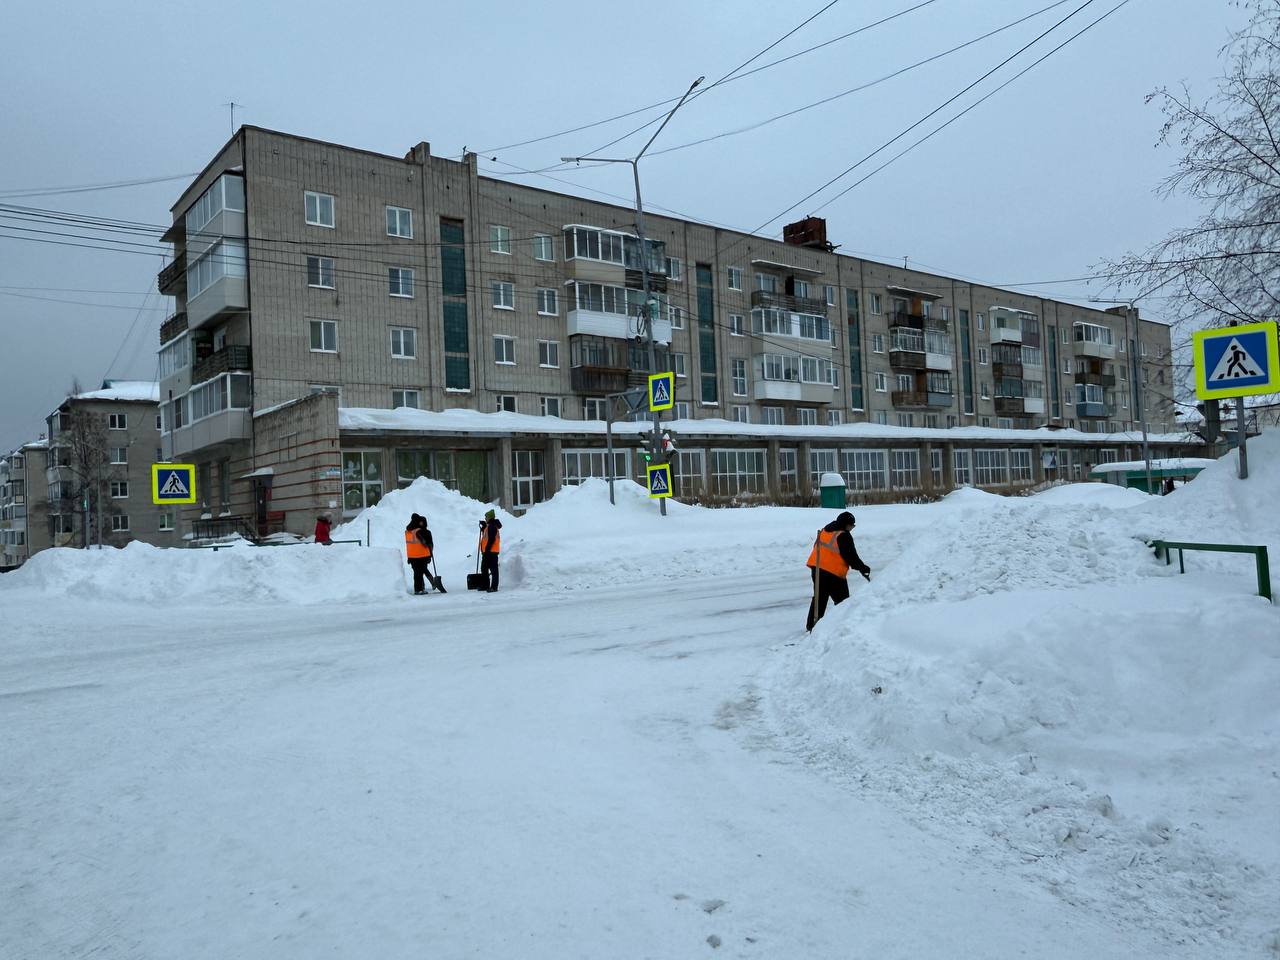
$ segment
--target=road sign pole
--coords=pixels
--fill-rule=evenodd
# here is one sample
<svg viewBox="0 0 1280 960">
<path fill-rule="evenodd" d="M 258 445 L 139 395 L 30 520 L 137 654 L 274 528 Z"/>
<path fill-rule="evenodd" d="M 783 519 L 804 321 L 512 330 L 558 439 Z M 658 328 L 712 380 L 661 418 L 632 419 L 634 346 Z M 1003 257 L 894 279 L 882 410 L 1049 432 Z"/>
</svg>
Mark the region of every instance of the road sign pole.
<svg viewBox="0 0 1280 960">
<path fill-rule="evenodd" d="M 1248 478 L 1248 467 L 1246 443 L 1246 424 L 1244 398 L 1240 397 L 1236 399 L 1237 428 L 1239 461 L 1238 476 L 1242 480 Z"/>
<path fill-rule="evenodd" d="M 610 505 L 615 504 L 613 468 L 614 458 L 611 425 L 613 400 L 610 398 L 606 400 L 606 462 L 605 467 L 608 485 Z"/>
</svg>

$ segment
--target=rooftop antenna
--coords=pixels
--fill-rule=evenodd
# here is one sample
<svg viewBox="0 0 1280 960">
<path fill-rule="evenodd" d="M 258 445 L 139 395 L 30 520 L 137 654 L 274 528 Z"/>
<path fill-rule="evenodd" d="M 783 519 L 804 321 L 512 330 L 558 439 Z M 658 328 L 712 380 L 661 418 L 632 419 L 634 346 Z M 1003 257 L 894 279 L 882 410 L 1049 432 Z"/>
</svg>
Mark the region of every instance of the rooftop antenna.
<svg viewBox="0 0 1280 960">
<path fill-rule="evenodd" d="M 224 106 L 228 106 L 230 109 L 230 115 L 231 131 L 234 136 L 236 128 L 235 119 L 235 111 L 238 106 L 242 108 L 246 105 L 236 103 L 234 100 L 223 104 Z"/>
</svg>

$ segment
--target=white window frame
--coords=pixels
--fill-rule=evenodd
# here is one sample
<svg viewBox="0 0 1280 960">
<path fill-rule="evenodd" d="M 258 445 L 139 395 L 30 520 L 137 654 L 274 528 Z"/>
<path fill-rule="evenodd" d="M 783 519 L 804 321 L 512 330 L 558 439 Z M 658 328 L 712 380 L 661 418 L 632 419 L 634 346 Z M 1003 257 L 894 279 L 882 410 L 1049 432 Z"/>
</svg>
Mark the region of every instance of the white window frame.
<svg viewBox="0 0 1280 960">
<path fill-rule="evenodd" d="M 888 379 L 887 374 L 877 371 L 874 375 L 874 392 L 884 393 L 888 392 Z"/>
<path fill-rule="evenodd" d="M 338 354 L 338 325 L 336 320 L 309 319 L 310 341 L 310 352 L 332 354 Z M 320 331 L 320 346 L 315 346 L 317 329 Z M 331 346 L 326 345 L 326 332 L 331 334 Z"/>
<path fill-rule="evenodd" d="M 555 258 L 554 249 L 554 236 L 547 234 L 536 234 L 532 240 L 533 258 L 538 261 L 547 262 L 554 262 Z M 543 253 L 549 254 L 544 257 Z"/>
<path fill-rule="evenodd" d="M 674 419 L 681 420 L 686 420 L 690 418 L 690 404 L 686 401 L 677 401 L 673 409 Z"/>
<path fill-rule="evenodd" d="M 111 517 L 111 533 L 125 533 L 130 532 L 130 523 L 128 514 L 113 514 Z"/>
<path fill-rule="evenodd" d="M 774 405 L 762 407 L 762 418 L 761 422 L 768 425 L 785 425 L 785 411 L 783 407 Z"/>
<path fill-rule="evenodd" d="M 538 339 L 539 366 L 548 369 L 559 369 L 559 350 L 560 342 L 555 340 Z"/>
<path fill-rule="evenodd" d="M 123 413 L 114 413 L 109 415 L 108 421 L 110 430 L 127 430 L 127 414 Z"/>
<path fill-rule="evenodd" d="M 828 306 L 836 306 L 836 295 L 837 291 L 834 285 L 826 284 L 828 285 L 824 285 L 825 301 Z"/>
<path fill-rule="evenodd" d="M 109 484 L 109 488 L 110 498 L 114 500 L 123 499 L 128 499 L 129 495 L 129 480 L 112 480 Z"/>
<path fill-rule="evenodd" d="M 742 358 L 732 358 L 731 363 L 731 385 L 732 395 L 738 397 L 747 397 L 747 361 Z"/>
<path fill-rule="evenodd" d="M 508 335 L 492 335 L 494 361 L 496 365 L 516 365 L 516 338 Z"/>
<path fill-rule="evenodd" d="M 749 406 L 744 404 L 735 404 L 731 406 L 731 418 L 732 422 L 743 423 L 750 423 L 749 410 Z"/>
<path fill-rule="evenodd" d="M 498 224 L 489 224 L 489 252 L 502 255 L 511 255 L 511 227 Z"/>
<path fill-rule="evenodd" d="M 537 292 L 537 314 L 543 316 L 558 316 L 558 291 L 553 288 L 538 287 Z"/>
<path fill-rule="evenodd" d="M 389 333 L 390 339 L 391 357 L 398 359 L 416 359 L 416 328 L 408 327 L 391 327 Z"/>
<path fill-rule="evenodd" d="M 743 271 L 741 267 L 729 266 L 727 269 L 728 277 L 727 282 L 729 290 L 738 291 L 743 290 Z"/>
<path fill-rule="evenodd" d="M 732 313 L 728 315 L 729 323 L 729 332 L 730 336 L 739 337 L 745 336 L 745 315 Z"/>
<path fill-rule="evenodd" d="M 398 388 L 392 390 L 392 408 L 406 407 L 413 409 L 421 409 L 421 390 L 413 388 Z M 406 402 L 412 397 L 413 403 Z M 399 395 L 400 403 L 397 403 L 397 395 Z"/>
<path fill-rule="evenodd" d="M 667 280 L 675 282 L 683 282 L 683 262 L 681 258 L 669 256 L 665 258 L 665 264 L 667 275 Z"/>
<path fill-rule="evenodd" d="M 388 279 L 389 295 L 393 297 L 408 299 L 414 298 L 415 282 L 415 272 L 413 268 L 388 266 Z"/>
<path fill-rule="evenodd" d="M 336 289 L 334 262 L 333 258 L 308 255 L 306 258 L 307 286 L 311 288 L 322 289 Z M 315 263 L 315 274 L 316 282 L 312 281 L 312 263 Z"/>
<path fill-rule="evenodd" d="M 687 377 L 687 354 L 680 352 L 674 352 L 670 354 L 671 362 L 671 370 L 675 373 L 677 377 L 682 379 Z"/>
<path fill-rule="evenodd" d="M 386 235 L 407 239 L 413 239 L 412 209 L 391 205 L 386 205 Z M 405 232 L 405 224 L 407 220 L 407 232 Z"/>
<path fill-rule="evenodd" d="M 506 310 L 514 310 L 514 283 L 509 281 L 491 281 L 491 304 L 493 309 Z"/>
<path fill-rule="evenodd" d="M 174 524 L 175 516 L 173 511 L 163 511 L 159 513 L 158 528 L 158 532 L 172 532 L 175 528 Z"/>
<path fill-rule="evenodd" d="M 797 423 L 801 426 L 817 426 L 817 412 L 816 408 L 810 407 L 797 407 Z"/>
<path fill-rule="evenodd" d="M 869 303 L 869 312 L 873 315 L 881 315 L 881 308 L 882 306 L 881 295 L 877 293 L 871 293 L 868 295 Z"/>
<path fill-rule="evenodd" d="M 884 334 L 876 333 L 872 333 L 872 349 L 874 354 L 884 354 L 885 350 L 885 338 Z"/>
<path fill-rule="evenodd" d="M 498 394 L 495 399 L 496 401 L 496 412 L 518 412 L 518 399 L 517 395 L 509 394 Z M 507 401 L 510 401 L 510 406 L 507 405 Z"/>
<path fill-rule="evenodd" d="M 334 230 L 336 222 L 336 202 L 334 196 L 316 191 L 304 191 L 304 220 L 307 225 L 317 226 Z M 327 201 L 329 218 L 328 222 L 324 222 L 323 213 L 324 201 Z M 311 209 L 314 199 L 315 219 L 312 219 Z"/>
<path fill-rule="evenodd" d="M 843 425 L 843 410 L 829 410 L 827 412 L 827 426 L 838 426 Z"/>
<path fill-rule="evenodd" d="M 128 446 L 113 446 L 109 448 L 110 465 L 127 465 L 128 461 Z"/>
<path fill-rule="evenodd" d="M 540 408 L 542 416 L 552 416 L 557 418 L 561 418 L 562 409 L 561 405 L 562 401 L 559 396 L 542 396 L 540 399 Z M 555 409 L 553 413 L 548 410 L 549 405 L 554 403 Z"/>
</svg>

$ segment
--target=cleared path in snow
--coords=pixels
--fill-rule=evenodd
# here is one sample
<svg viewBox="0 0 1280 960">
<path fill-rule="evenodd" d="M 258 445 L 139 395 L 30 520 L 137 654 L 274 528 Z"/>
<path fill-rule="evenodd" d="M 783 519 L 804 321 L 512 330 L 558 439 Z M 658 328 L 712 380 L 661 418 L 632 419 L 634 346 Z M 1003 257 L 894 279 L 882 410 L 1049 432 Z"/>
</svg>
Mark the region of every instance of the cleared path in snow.
<svg viewBox="0 0 1280 960">
<path fill-rule="evenodd" d="M 452 594 L 385 606 L 183 608 L 183 621 L 207 624 L 187 637 L 165 626 L 165 612 L 66 601 L 53 624 L 32 622 L 22 642 L 0 640 L 0 925 L 6 957 L 686 957 L 712 954 L 747 957 L 1168 957 L 1168 947 L 1113 928 L 1034 886 L 1003 875 L 970 851 L 925 834 L 874 800 L 822 779 L 774 747 L 758 715 L 754 680 L 776 642 L 797 637 L 804 613 L 805 581 L 753 576 L 563 594 Z M 67 636 L 68 623 L 84 623 L 83 635 Z"/>
</svg>

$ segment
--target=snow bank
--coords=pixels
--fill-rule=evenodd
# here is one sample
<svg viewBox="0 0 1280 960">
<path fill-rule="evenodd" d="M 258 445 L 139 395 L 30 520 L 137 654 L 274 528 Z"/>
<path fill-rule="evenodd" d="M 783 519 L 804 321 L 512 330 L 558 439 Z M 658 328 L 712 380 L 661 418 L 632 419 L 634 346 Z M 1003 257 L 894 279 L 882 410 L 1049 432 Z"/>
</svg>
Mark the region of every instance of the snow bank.
<svg viewBox="0 0 1280 960">
<path fill-rule="evenodd" d="M 893 797 L 917 818 L 942 832 L 971 831 L 972 842 L 1076 904 L 1120 913 L 1130 923 L 1167 930 L 1219 954 L 1254 951 L 1278 933 L 1265 905 L 1278 896 L 1251 858 L 1280 859 L 1280 844 L 1261 844 L 1273 806 L 1273 772 L 1280 764 L 1280 707 L 1270 692 L 1280 683 L 1280 610 L 1254 596 L 1252 557 L 1188 554 L 1189 576 L 1155 561 L 1144 537 L 1264 544 L 1280 550 L 1280 517 L 1273 504 L 1280 487 L 1280 432 L 1250 445 L 1251 480 L 1238 481 L 1234 452 L 1168 497 L 1153 497 L 1099 484 L 1063 486 L 1031 498 L 990 499 L 961 490 L 946 499 L 896 556 L 782 658 L 765 678 L 769 715 L 783 742 L 835 778 Z"/>
<path fill-rule="evenodd" d="M 392 551 L 344 545 L 323 548 L 312 545 L 269 547 L 237 546 L 219 550 L 158 548 L 134 541 L 122 549 L 89 550 L 58 548 L 42 551 L 0 582 L 0 589 L 128 603 L 144 603 L 162 608 L 167 604 L 186 601 L 219 602 L 261 602 L 302 604 L 385 599 L 406 594 L 398 556 Z"/>
</svg>

